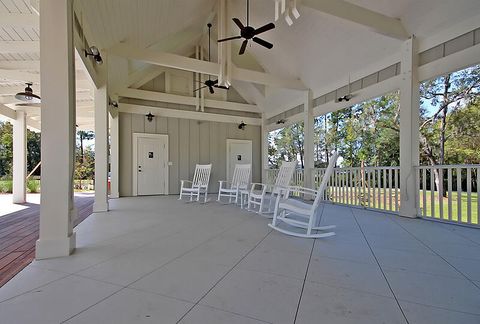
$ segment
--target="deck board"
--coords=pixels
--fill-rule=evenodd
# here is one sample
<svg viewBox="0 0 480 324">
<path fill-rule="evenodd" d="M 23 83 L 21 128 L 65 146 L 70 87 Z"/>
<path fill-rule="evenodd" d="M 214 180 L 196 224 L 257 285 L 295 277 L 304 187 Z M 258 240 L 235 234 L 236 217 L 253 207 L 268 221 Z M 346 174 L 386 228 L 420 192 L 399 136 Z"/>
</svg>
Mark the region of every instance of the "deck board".
<svg viewBox="0 0 480 324">
<path fill-rule="evenodd" d="M 28 208 L 0 217 L 0 288 L 26 266 L 31 263 L 35 256 L 35 243 L 38 238 L 39 232 L 39 222 L 40 206 L 36 204 L 26 204 Z M 75 205 L 78 211 L 78 215 L 73 225 L 76 226 L 88 217 L 92 212 L 94 198 L 90 196 L 75 196 Z"/>
</svg>

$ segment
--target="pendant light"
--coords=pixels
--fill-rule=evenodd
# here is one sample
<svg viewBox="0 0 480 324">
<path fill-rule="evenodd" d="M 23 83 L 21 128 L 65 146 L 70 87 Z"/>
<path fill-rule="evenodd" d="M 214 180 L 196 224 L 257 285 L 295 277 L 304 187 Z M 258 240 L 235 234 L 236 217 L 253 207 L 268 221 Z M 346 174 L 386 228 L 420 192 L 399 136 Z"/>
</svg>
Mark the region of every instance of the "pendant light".
<svg viewBox="0 0 480 324">
<path fill-rule="evenodd" d="M 34 84 L 30 82 L 26 83 L 27 87 L 24 90 L 24 92 L 20 92 L 15 95 L 15 98 L 19 100 L 34 104 L 38 104 L 41 103 L 41 99 L 38 95 L 34 94 L 32 88 L 30 87 Z"/>
</svg>

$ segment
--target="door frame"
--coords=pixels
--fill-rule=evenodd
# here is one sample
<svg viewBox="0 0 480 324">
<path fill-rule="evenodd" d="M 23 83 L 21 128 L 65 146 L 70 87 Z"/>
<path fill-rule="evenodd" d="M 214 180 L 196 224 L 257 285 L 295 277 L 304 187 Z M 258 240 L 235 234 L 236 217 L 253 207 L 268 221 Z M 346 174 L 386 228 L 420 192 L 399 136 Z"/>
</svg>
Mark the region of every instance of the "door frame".
<svg viewBox="0 0 480 324">
<path fill-rule="evenodd" d="M 132 196 L 138 196 L 138 180 L 137 176 L 138 174 L 137 170 L 138 158 L 138 138 L 152 138 L 157 139 L 161 138 L 166 139 L 166 145 L 165 149 L 166 153 L 166 164 L 164 172 L 165 182 L 165 187 L 164 189 L 165 195 L 169 195 L 169 163 L 168 165 L 169 160 L 168 156 L 169 150 L 169 144 L 168 135 L 162 134 L 140 133 L 133 133 L 132 138 L 132 170 Z"/>
<path fill-rule="evenodd" d="M 250 182 L 252 178 L 253 168 L 253 142 L 252 140 L 234 139 L 227 139 L 226 142 L 226 164 L 227 162 L 226 169 L 226 178 L 228 182 L 232 179 L 228 179 L 230 168 L 230 159 L 229 145 L 232 144 L 236 143 L 241 144 L 250 144 L 251 154 L 251 166 L 252 168 L 250 174 Z"/>
</svg>

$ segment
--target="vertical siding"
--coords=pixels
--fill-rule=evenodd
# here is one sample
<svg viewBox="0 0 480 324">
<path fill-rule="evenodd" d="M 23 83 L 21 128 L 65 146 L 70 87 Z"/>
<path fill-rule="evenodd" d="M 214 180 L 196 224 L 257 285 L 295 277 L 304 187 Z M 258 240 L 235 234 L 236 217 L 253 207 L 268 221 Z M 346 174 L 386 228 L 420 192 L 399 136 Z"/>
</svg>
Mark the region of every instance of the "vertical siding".
<svg viewBox="0 0 480 324">
<path fill-rule="evenodd" d="M 260 126 L 247 126 L 245 130 L 239 130 L 236 124 L 192 120 L 184 119 L 155 117 L 152 122 L 146 121 L 145 116 L 138 114 L 120 113 L 120 196 L 132 196 L 132 133 L 153 133 L 169 135 L 169 161 L 173 163 L 169 168 L 169 194 L 179 194 L 179 180 L 184 179 L 192 179 L 194 168 L 197 163 L 204 164 L 213 163 L 210 186 L 210 192 L 216 192 L 218 188 L 218 181 L 226 179 L 226 139 L 241 139 L 252 140 L 253 159 L 252 164 L 253 169 L 252 180 L 257 183 L 261 178 L 261 130 Z"/>
</svg>

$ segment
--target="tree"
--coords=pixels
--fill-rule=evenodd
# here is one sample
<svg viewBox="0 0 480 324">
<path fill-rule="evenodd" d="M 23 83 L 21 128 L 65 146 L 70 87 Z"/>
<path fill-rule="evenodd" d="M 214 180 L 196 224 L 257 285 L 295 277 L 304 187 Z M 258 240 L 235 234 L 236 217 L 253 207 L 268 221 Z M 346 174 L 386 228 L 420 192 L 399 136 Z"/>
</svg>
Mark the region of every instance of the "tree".
<svg viewBox="0 0 480 324">
<path fill-rule="evenodd" d="M 0 176 L 5 177 L 5 176 L 10 177 L 12 176 L 13 146 L 13 127 L 11 123 L 7 122 L 0 122 Z"/>
<path fill-rule="evenodd" d="M 449 124 L 449 114 L 453 113 L 473 100 L 478 96 L 480 84 L 480 65 L 478 65 L 458 72 L 450 73 L 422 83 L 420 87 L 421 99 L 421 105 L 429 104 L 436 108 L 430 116 L 424 106 L 421 110 L 420 139 L 423 154 L 427 160 L 431 165 L 444 165 L 446 162 L 446 145 L 451 136 L 448 134 Z M 439 174 L 438 169 L 434 169 L 435 184 L 438 191 L 440 188 L 441 174 Z M 440 193 L 445 196 L 445 192 Z"/>
<path fill-rule="evenodd" d="M 95 135 L 94 132 L 90 131 L 77 131 L 77 136 L 80 143 L 79 146 L 80 150 L 80 154 L 79 159 L 80 159 L 80 163 L 84 163 L 83 162 L 85 158 L 84 149 L 84 141 L 94 139 Z"/>
</svg>

